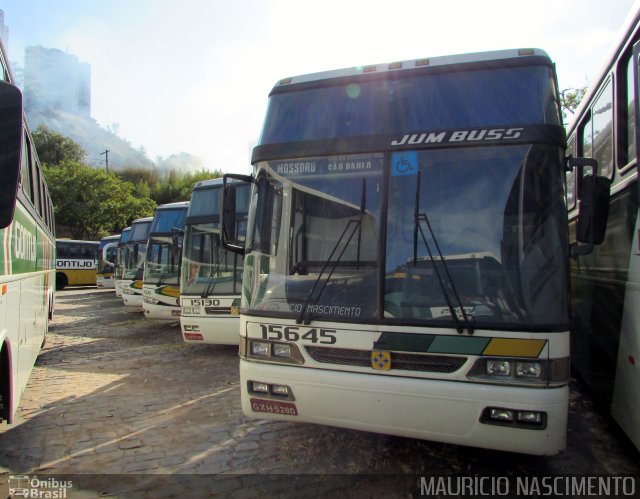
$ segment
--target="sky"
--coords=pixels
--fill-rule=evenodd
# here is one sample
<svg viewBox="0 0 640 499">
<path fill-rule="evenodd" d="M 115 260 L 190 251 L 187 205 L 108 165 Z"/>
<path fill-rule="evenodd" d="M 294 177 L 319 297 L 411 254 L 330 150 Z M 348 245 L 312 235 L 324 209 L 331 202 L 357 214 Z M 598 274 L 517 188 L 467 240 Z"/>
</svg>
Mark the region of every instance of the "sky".
<svg viewBox="0 0 640 499">
<path fill-rule="evenodd" d="M 25 47 L 35 45 L 63 50 L 92 65 L 92 115 L 102 127 L 119 125 L 119 135 L 137 148 L 144 147 L 150 160 L 183 152 L 202 157 L 205 169 L 239 173 L 250 173 L 250 151 L 259 138 L 269 92 L 276 82 L 285 77 L 348 67 L 498 49 L 534 47 L 545 50 L 556 64 L 560 89 L 582 87 L 591 82 L 608 55 L 634 0 L 175 0 L 0 0 L 9 34 L 9 59 L 23 65 Z"/>
</svg>

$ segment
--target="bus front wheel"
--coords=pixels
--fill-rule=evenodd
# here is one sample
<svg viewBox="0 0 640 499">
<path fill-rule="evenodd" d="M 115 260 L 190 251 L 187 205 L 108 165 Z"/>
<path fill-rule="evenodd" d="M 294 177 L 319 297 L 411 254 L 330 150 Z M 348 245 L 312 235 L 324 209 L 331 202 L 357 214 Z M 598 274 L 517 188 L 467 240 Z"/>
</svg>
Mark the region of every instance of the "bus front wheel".
<svg viewBox="0 0 640 499">
<path fill-rule="evenodd" d="M 57 273 L 56 276 L 56 290 L 61 290 L 68 284 L 68 280 L 65 274 L 61 273 Z"/>
</svg>

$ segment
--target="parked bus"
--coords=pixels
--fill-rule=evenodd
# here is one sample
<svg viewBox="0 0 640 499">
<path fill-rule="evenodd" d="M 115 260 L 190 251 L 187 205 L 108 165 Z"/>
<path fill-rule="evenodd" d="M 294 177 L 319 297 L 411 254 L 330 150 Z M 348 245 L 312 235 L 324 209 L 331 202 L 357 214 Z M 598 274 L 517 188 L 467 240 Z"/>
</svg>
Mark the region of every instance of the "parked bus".
<svg viewBox="0 0 640 499">
<path fill-rule="evenodd" d="M 67 285 L 78 286 L 96 285 L 99 243 L 95 241 L 64 239 L 56 239 L 56 290 L 63 290 Z"/>
<path fill-rule="evenodd" d="M 193 190 L 185 227 L 180 285 L 181 317 L 181 328 L 184 341 L 196 343 L 225 344 L 238 344 L 239 339 L 238 329 L 239 325 L 240 296 L 242 277 L 243 257 L 222 247 L 220 237 L 220 216 L 222 208 L 222 195 L 223 179 L 219 178 L 198 182 Z M 248 209 L 249 185 L 242 184 L 237 189 L 236 202 L 238 218 L 244 218 Z M 246 230 L 246 219 L 241 230 Z"/>
<path fill-rule="evenodd" d="M 177 236 L 184 231 L 185 219 L 190 202 L 177 202 L 158 206 L 155 211 L 149 235 L 143 278 L 143 312 L 148 319 L 176 319 L 180 314 L 180 298 L 179 275 L 181 259 L 181 238 Z"/>
<path fill-rule="evenodd" d="M 226 246 L 245 255 L 240 317 L 240 383 L 243 412 L 248 416 L 315 423 L 477 447 L 549 456 L 565 449 L 569 374 L 569 249 L 564 185 L 566 140 L 562 123 L 554 64 L 541 49 L 524 49 L 448 56 L 338 70 L 280 80 L 271 92 L 261 138 L 252 155 L 253 176 L 227 175 L 224 179 L 242 179 L 253 183 L 245 245 L 235 242 L 233 203 L 224 199 L 223 236 Z M 582 168 L 594 160 L 571 160 Z M 584 225 L 598 225 L 584 213 Z M 592 234 L 585 229 L 581 241 Z"/>
<path fill-rule="evenodd" d="M 116 252 L 116 257 L 114 281 L 115 293 L 118 298 L 122 298 L 122 281 L 124 277 L 124 271 L 128 245 L 131 233 L 131 227 L 126 227 L 121 233 Z"/>
<path fill-rule="evenodd" d="M 120 239 L 120 234 L 103 237 L 99 242 L 98 255 L 98 264 L 96 274 L 96 284 L 98 288 L 106 288 L 115 289 L 115 264 L 118 244 Z"/>
<path fill-rule="evenodd" d="M 31 135 L 24 116 L 22 94 L 15 84 L 4 47 L 0 41 L 0 105 L 2 109 L 2 125 L 0 129 L 0 237 L 0 258 L 2 262 L 0 273 L 0 420 L 12 423 L 13 419 L 34 364 L 45 338 L 54 307 L 55 259 L 55 227 L 53 206 Z"/>
<path fill-rule="evenodd" d="M 145 217 L 132 221 L 131 232 L 127 245 L 123 275 L 121 283 L 123 304 L 128 307 L 138 307 L 141 311 L 143 302 L 142 289 L 145 257 L 149 233 L 153 219 L 153 217 Z"/>
<path fill-rule="evenodd" d="M 592 157 L 597 160 L 599 175 L 606 178 L 610 187 L 610 201 L 598 214 L 604 218 L 608 217 L 606 232 L 601 235 L 602 242 L 590 255 L 577 254 L 571 263 L 572 304 L 573 316 L 571 350 L 574 369 L 592 390 L 596 399 L 609 412 L 635 445 L 640 448 L 640 304 L 640 236 L 638 168 L 639 77 L 638 66 L 640 59 L 640 7 L 637 3 L 622 29 L 619 39 L 582 101 L 568 130 L 570 154 Z M 569 211 L 570 237 L 573 243 L 578 227 L 577 218 L 582 210 L 584 187 L 575 171 L 567 174 L 567 203 Z"/>
</svg>

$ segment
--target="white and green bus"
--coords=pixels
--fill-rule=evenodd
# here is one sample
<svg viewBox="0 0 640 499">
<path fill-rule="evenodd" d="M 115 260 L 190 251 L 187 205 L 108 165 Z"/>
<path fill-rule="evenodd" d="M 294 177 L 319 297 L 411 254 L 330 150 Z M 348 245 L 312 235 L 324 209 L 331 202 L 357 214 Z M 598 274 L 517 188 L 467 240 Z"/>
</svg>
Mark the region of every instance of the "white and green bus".
<svg viewBox="0 0 640 499">
<path fill-rule="evenodd" d="M 164 204 L 156 208 L 150 230 L 143 276 L 143 302 L 142 306 L 145 317 L 149 319 L 176 320 L 180 314 L 180 292 L 179 279 L 181 259 L 181 236 L 184 230 L 185 218 L 189 205 L 189 201 Z"/>
<path fill-rule="evenodd" d="M 121 233 L 116 252 L 114 280 L 115 293 L 118 298 L 122 298 L 122 282 L 124 274 L 125 264 L 128 248 L 127 244 L 129 240 L 131 232 L 131 227 L 126 227 Z"/>
<path fill-rule="evenodd" d="M 598 175 L 606 179 L 610 194 L 609 203 L 605 203 L 597 212 L 597 216 L 608 221 L 597 242 L 601 243 L 589 254 L 576 253 L 571 265 L 572 303 L 573 316 L 571 341 L 572 365 L 582 380 L 591 388 L 597 402 L 609 413 L 640 450 L 640 213 L 638 209 L 640 195 L 638 177 L 640 142 L 639 130 L 640 74 L 640 9 L 637 3 L 623 27 L 616 43 L 583 99 L 568 130 L 569 154 L 592 157 L 598 162 Z M 567 174 L 567 189 L 571 243 L 575 242 L 583 209 L 583 198 L 589 193 L 579 173 L 572 171 Z"/>
<path fill-rule="evenodd" d="M 117 249 L 120 238 L 120 234 L 115 234 L 101 238 L 98 250 L 98 263 L 96 273 L 96 285 L 98 288 L 109 289 L 115 289 L 115 266 L 117 254 Z"/>
<path fill-rule="evenodd" d="M 99 246 L 99 241 L 78 240 L 68 239 L 56 239 L 56 289 L 61 290 L 68 286 L 87 286 L 96 285 Z"/>
<path fill-rule="evenodd" d="M 23 114 L 22 95 L 14 83 L 4 48 L 0 42 L 0 103 L 2 122 L 0 130 L 0 258 L 2 265 L 0 272 L 0 420 L 12 422 L 37 356 L 44 341 L 54 309 L 55 267 L 55 230 L 53 206 L 32 139 Z"/>
<path fill-rule="evenodd" d="M 568 406 L 570 305 L 569 286 L 569 247 L 565 198 L 565 139 L 554 65 L 546 53 L 535 48 L 438 57 L 366 66 L 283 79 L 271 91 L 261 137 L 252 157 L 254 172 L 252 176 L 227 175 L 253 184 L 245 244 L 236 243 L 234 203 L 224 200 L 223 235 L 226 246 L 245 255 L 240 316 L 240 376 L 243 413 L 252 417 L 316 423 L 462 445 L 540 455 L 553 455 L 565 449 Z"/>
<path fill-rule="evenodd" d="M 185 224 L 185 228 L 180 286 L 181 316 L 180 320 L 184 342 L 191 343 L 226 344 L 238 345 L 239 340 L 239 316 L 243 261 L 243 256 L 227 250 L 221 245 L 220 230 L 223 178 L 198 182 L 193 190 Z M 248 184 L 239 184 L 236 194 L 236 212 L 239 220 L 247 215 L 249 188 Z M 245 225 L 238 230 L 246 232 L 246 219 L 240 222 Z"/>
<path fill-rule="evenodd" d="M 125 259 L 122 279 L 120 285 L 122 292 L 122 296 L 123 304 L 128 307 L 135 307 L 142 310 L 143 298 L 142 291 L 144 267 L 148 239 L 153 217 L 146 217 L 137 219 L 132 222 L 129 240 L 126 244 Z"/>
</svg>

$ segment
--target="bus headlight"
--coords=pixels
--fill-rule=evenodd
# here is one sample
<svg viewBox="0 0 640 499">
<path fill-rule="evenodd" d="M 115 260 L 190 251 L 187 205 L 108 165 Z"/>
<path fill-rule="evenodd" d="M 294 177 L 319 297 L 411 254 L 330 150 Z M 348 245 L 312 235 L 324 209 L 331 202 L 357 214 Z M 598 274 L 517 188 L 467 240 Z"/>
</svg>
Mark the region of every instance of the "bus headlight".
<svg viewBox="0 0 640 499">
<path fill-rule="evenodd" d="M 300 365 L 305 362 L 296 344 L 291 343 L 286 343 L 261 340 L 255 340 L 248 338 L 241 338 L 240 356 L 248 359 Z M 246 342 L 246 346 L 242 343 Z"/>
<path fill-rule="evenodd" d="M 477 359 L 469 371 L 466 377 L 482 381 L 501 383 L 550 385 L 555 386 L 567 385 L 569 375 L 569 358 L 551 359 L 532 359 L 490 358 L 482 357 Z"/>
<path fill-rule="evenodd" d="M 542 374 L 542 364 L 539 362 L 516 362 L 516 377 L 533 378 L 540 378 Z"/>
<path fill-rule="evenodd" d="M 511 373 L 511 362 L 507 360 L 495 360 L 491 359 L 486 362 L 486 375 L 492 375 L 509 376 Z"/>
</svg>

